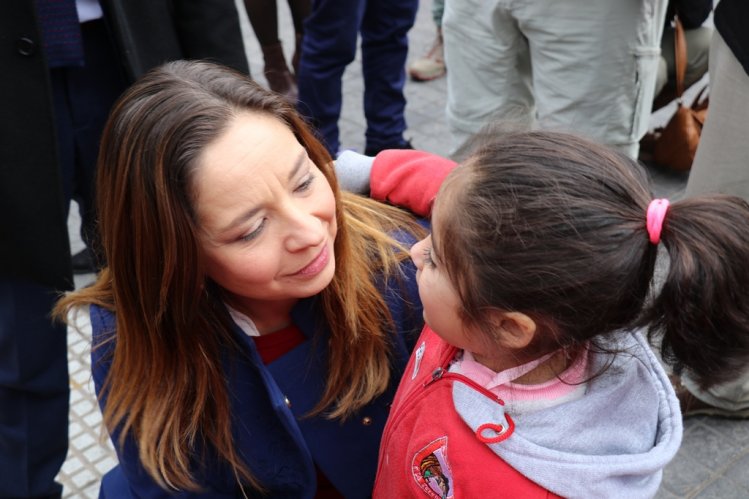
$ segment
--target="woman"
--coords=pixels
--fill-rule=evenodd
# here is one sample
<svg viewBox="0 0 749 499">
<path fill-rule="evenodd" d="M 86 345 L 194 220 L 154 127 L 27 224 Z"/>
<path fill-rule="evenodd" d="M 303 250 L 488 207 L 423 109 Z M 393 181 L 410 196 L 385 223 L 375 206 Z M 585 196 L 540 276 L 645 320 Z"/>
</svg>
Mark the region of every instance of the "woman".
<svg viewBox="0 0 749 499">
<path fill-rule="evenodd" d="M 379 440 L 395 387 L 423 321 L 407 246 L 421 235 L 421 228 L 410 215 L 375 201 L 339 192 L 329 155 L 286 101 L 238 73 L 211 63 L 174 61 L 152 71 L 127 91 L 113 110 L 102 139 L 98 176 L 100 230 L 107 263 L 94 285 L 67 296 L 58 304 L 57 315 L 64 318 L 72 308 L 89 305 L 93 330 L 92 373 L 106 423 L 121 464 L 104 477 L 102 496 L 155 496 L 171 494 L 231 497 L 264 493 L 271 497 L 369 496 L 374 478 Z M 451 163 L 433 163 L 433 179 L 423 199 L 430 199 Z"/>
</svg>

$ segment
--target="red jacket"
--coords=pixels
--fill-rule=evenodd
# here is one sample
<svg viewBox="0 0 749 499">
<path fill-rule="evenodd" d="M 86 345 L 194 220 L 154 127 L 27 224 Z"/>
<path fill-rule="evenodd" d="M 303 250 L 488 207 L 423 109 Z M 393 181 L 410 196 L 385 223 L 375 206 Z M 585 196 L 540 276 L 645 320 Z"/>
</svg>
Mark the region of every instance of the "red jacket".
<svg viewBox="0 0 749 499">
<path fill-rule="evenodd" d="M 381 442 L 378 469 L 373 498 L 429 497 L 436 499 L 487 497 L 540 498 L 558 497 L 518 472 L 495 454 L 486 444 L 504 441 L 514 432 L 514 424 L 510 416 L 506 414 L 502 420 L 487 421 L 475 434 L 455 410 L 453 402 L 453 385 L 461 383 L 503 406 L 493 394 L 462 375 L 446 372 L 457 350 L 443 341 L 429 328 L 425 327 L 408 364 L 398 389 Z"/>
</svg>

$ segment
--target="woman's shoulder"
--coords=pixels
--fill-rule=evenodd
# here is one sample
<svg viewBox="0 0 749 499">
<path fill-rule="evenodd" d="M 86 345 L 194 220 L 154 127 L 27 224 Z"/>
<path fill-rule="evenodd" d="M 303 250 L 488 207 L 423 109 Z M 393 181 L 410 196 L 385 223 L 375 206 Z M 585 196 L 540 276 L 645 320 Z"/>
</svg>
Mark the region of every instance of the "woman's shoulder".
<svg viewBox="0 0 749 499">
<path fill-rule="evenodd" d="M 95 340 L 98 336 L 107 335 L 113 335 L 116 329 L 116 315 L 113 311 L 96 304 L 91 304 L 89 307 L 89 311 L 93 337 Z"/>
<path fill-rule="evenodd" d="M 116 316 L 115 312 L 99 305 L 91 304 L 89 310 L 92 337 L 91 346 L 91 358 L 95 373 L 98 367 L 104 366 L 111 357 L 114 351 L 116 331 Z"/>
</svg>

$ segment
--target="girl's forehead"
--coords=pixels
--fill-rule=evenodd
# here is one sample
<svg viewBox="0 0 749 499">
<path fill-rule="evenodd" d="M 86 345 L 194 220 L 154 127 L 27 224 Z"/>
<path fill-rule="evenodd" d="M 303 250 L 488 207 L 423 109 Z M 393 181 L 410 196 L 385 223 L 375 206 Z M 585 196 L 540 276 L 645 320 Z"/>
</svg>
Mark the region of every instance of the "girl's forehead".
<svg viewBox="0 0 749 499">
<path fill-rule="evenodd" d="M 432 221 L 434 224 L 434 219 L 443 217 L 451 213 L 459 207 L 461 196 L 468 187 L 468 183 L 467 166 L 460 165 L 445 179 L 433 203 L 432 216 Z"/>
</svg>

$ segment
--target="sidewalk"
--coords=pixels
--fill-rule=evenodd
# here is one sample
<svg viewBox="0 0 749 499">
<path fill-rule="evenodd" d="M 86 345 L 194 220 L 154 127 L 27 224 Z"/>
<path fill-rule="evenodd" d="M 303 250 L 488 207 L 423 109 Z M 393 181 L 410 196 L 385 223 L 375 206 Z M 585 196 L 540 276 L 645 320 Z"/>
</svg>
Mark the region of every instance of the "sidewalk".
<svg viewBox="0 0 749 499">
<path fill-rule="evenodd" d="M 700 417 L 686 420 L 682 447 L 673 462 L 666 468 L 661 489 L 656 497 L 660 499 L 691 498 L 706 499 L 749 498 L 749 421 L 735 421 Z M 85 317 L 80 317 L 80 330 L 70 328 L 68 335 L 68 353 L 71 385 L 70 448 L 67 459 L 58 478 L 64 486 L 64 498 L 97 498 L 101 476 L 117 462 L 107 437 L 101 438 L 101 415 L 94 396 L 90 373 L 90 329 Z M 417 148 L 443 155 L 448 154 L 450 141 L 444 117 L 445 79 L 426 83 L 407 82 L 406 90 L 407 104 L 406 118 L 409 126 L 406 135 Z M 344 102 L 340 123 L 342 148 L 363 151 L 365 121 L 361 107 L 363 85 L 359 58 L 347 68 L 344 78 Z M 435 33 L 430 11 L 431 0 L 421 1 L 416 23 L 410 34 L 410 59 L 418 57 L 428 48 Z M 652 172 L 656 193 L 659 197 L 677 197 L 683 188 L 687 177 L 653 168 Z M 257 42 L 247 23 L 244 24 L 245 40 L 253 76 L 262 84 L 262 56 Z M 287 3 L 282 1 L 278 5 L 282 37 L 289 59 L 293 50 L 291 24 Z M 79 220 L 74 207 L 69 222 L 73 254 L 83 247 L 78 234 Z M 76 276 L 77 288 L 91 282 L 94 275 Z M 652 118 L 654 123 L 666 120 L 666 111 L 661 111 Z"/>
</svg>

